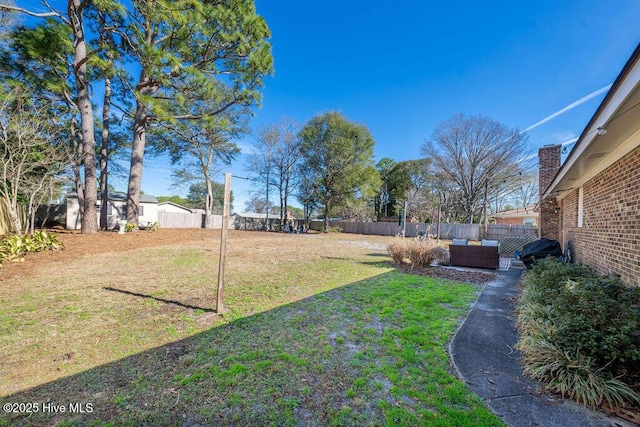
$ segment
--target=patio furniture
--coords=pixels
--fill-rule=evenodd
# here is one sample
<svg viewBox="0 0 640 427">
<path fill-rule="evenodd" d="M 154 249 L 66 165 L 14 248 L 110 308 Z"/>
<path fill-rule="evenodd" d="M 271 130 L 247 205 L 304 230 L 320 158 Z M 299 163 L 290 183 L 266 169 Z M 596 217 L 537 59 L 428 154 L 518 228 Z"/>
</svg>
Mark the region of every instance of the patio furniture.
<svg viewBox="0 0 640 427">
<path fill-rule="evenodd" d="M 481 246 L 499 246 L 499 241 L 497 240 L 492 240 L 482 239 L 481 244 Z"/>
<path fill-rule="evenodd" d="M 491 269 L 499 269 L 499 249 L 497 241 L 485 241 L 485 245 L 474 245 L 456 244 L 452 243 L 449 247 L 450 257 L 450 264 L 454 266 Z"/>
</svg>

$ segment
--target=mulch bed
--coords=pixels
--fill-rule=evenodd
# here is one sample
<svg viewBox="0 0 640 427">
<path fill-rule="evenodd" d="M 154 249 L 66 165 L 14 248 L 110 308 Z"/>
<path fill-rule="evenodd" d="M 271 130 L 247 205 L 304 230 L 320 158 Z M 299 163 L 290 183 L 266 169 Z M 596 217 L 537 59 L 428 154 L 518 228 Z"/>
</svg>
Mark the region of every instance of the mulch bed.
<svg viewBox="0 0 640 427">
<path fill-rule="evenodd" d="M 447 279 L 453 281 L 465 283 L 471 283 L 477 285 L 481 285 L 492 281 L 496 279 L 496 274 L 480 271 L 474 271 L 460 270 L 442 267 L 430 267 L 416 268 L 412 269 L 410 265 L 403 265 L 401 266 L 396 266 L 397 269 L 407 274 L 414 274 L 422 276 L 426 276 L 439 279 Z"/>
</svg>

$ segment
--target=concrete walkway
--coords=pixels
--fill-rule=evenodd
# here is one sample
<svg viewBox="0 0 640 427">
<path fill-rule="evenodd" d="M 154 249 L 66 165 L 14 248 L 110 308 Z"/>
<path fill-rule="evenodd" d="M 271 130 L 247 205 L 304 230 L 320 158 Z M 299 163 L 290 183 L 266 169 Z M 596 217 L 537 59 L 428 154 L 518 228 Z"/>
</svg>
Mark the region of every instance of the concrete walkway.
<svg viewBox="0 0 640 427">
<path fill-rule="evenodd" d="M 550 394 L 542 394 L 540 384 L 524 377 L 520 360 L 521 354 L 513 348 L 517 342 L 518 334 L 515 325 L 515 306 L 518 295 L 517 283 L 523 269 L 513 266 L 507 271 L 498 271 L 498 280 L 487 284 L 468 316 L 458 331 L 450 345 L 449 352 L 458 375 L 472 391 L 479 395 L 498 416 L 509 426 L 575 427 L 634 426 L 624 420 L 599 411 L 593 411 L 575 403 Z"/>
</svg>

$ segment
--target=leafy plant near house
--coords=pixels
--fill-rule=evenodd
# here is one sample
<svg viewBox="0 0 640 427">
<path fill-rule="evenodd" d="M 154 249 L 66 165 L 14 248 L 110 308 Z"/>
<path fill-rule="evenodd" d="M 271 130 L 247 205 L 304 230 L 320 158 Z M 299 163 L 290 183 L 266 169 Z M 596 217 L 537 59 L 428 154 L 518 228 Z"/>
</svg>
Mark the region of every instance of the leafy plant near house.
<svg viewBox="0 0 640 427">
<path fill-rule="evenodd" d="M 640 395 L 624 382 L 631 372 L 638 372 L 640 361 L 640 288 L 627 286 L 615 277 L 599 277 L 591 268 L 574 264 L 564 264 L 554 259 L 546 259 L 539 263 L 525 277 L 519 303 L 518 323 L 522 333 L 517 347 L 525 354 L 525 372 L 551 389 L 588 406 L 595 407 L 605 403 L 612 407 L 624 406 L 626 402 L 640 405 Z"/>
<path fill-rule="evenodd" d="M 4 239 L 0 243 L 0 267 L 3 262 L 10 261 L 19 261 L 24 259 L 23 255 L 29 252 L 38 252 L 46 250 L 54 250 L 62 248 L 63 244 L 58 240 L 57 235 L 49 233 L 43 230 L 37 231 L 31 236 L 27 235 L 23 236 L 13 235 Z"/>
<path fill-rule="evenodd" d="M 127 222 L 125 225 L 125 232 L 131 232 L 135 230 L 136 226 L 134 223 Z"/>
<path fill-rule="evenodd" d="M 157 222 L 153 222 L 148 228 L 148 230 L 154 232 L 159 230 L 160 228 L 160 224 Z"/>
</svg>

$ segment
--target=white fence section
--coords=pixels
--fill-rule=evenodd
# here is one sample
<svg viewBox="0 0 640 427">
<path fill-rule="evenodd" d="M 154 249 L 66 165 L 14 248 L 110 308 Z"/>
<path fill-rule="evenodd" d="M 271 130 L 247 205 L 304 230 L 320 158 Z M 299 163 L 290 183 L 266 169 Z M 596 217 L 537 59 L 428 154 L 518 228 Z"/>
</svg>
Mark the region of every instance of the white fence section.
<svg viewBox="0 0 640 427">
<path fill-rule="evenodd" d="M 203 228 L 203 215 L 199 213 L 192 213 L 194 214 L 186 213 L 162 212 L 158 212 L 158 221 L 161 228 Z"/>
<path fill-rule="evenodd" d="M 222 220 L 223 216 L 221 215 L 211 215 L 207 223 L 209 229 L 221 229 L 222 227 Z M 229 228 L 233 228 L 234 226 L 234 220 L 232 216 L 230 216 L 229 219 Z M 204 220 L 204 215 L 203 218 Z"/>
<path fill-rule="evenodd" d="M 160 211 L 158 214 L 158 221 L 161 228 L 204 228 L 205 218 L 205 214 L 195 213 L 177 213 Z M 222 228 L 222 215 L 211 215 L 208 224 L 210 229 L 218 229 Z M 233 219 L 230 217 L 230 228 L 233 227 Z"/>
</svg>

